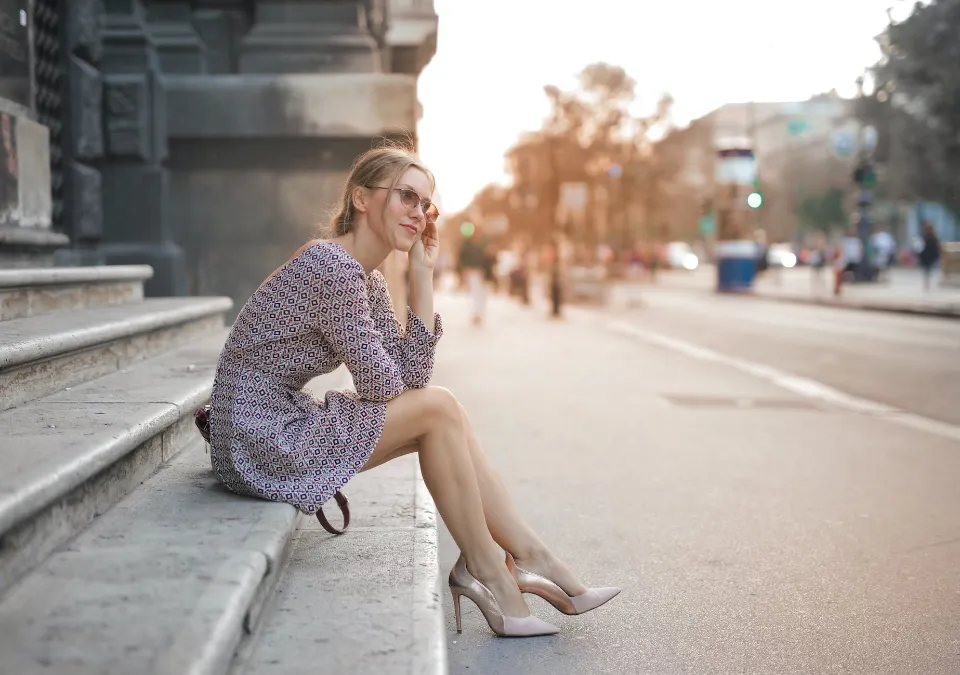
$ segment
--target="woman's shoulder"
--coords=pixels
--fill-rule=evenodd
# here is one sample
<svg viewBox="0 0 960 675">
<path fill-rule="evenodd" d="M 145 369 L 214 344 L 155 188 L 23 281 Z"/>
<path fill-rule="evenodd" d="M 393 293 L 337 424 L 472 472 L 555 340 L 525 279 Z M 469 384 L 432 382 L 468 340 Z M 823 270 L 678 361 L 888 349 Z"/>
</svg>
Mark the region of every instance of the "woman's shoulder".
<svg viewBox="0 0 960 675">
<path fill-rule="evenodd" d="M 298 257 L 304 261 L 314 272 L 318 277 L 325 278 L 361 277 L 365 276 L 365 271 L 361 264 L 341 245 L 335 241 L 318 239 L 307 243 L 302 249 Z"/>
</svg>

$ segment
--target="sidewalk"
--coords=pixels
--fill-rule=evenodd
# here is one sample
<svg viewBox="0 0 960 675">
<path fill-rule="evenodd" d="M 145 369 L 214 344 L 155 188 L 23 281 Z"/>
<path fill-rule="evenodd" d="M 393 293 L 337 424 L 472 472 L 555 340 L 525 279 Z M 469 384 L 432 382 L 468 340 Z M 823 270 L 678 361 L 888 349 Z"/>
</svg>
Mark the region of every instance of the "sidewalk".
<svg viewBox="0 0 960 675">
<path fill-rule="evenodd" d="M 840 297 L 835 297 L 832 293 L 831 270 L 823 270 L 823 285 L 819 290 L 813 285 L 814 271 L 809 268 L 792 269 L 771 269 L 757 280 L 755 294 L 760 297 L 797 302 L 871 310 L 953 317 L 960 318 L 960 289 L 935 286 L 929 291 L 924 290 L 921 271 L 913 269 L 895 269 L 890 271 L 888 280 L 871 284 L 844 284 Z"/>
<path fill-rule="evenodd" d="M 936 284 L 929 292 L 924 290 L 920 271 L 913 269 L 891 269 L 888 281 L 871 284 L 845 284 L 839 297 L 833 296 L 831 270 L 823 269 L 822 284 L 818 289 L 815 283 L 814 270 L 804 267 L 791 269 L 770 269 L 757 280 L 752 293 L 744 296 L 807 304 L 865 310 L 960 318 L 960 288 L 943 287 Z M 714 293 L 716 288 L 716 269 L 712 266 L 706 266 L 694 272 L 668 271 L 659 273 L 655 284 L 616 284 L 614 301 L 629 301 L 632 292 L 649 286 Z"/>
</svg>

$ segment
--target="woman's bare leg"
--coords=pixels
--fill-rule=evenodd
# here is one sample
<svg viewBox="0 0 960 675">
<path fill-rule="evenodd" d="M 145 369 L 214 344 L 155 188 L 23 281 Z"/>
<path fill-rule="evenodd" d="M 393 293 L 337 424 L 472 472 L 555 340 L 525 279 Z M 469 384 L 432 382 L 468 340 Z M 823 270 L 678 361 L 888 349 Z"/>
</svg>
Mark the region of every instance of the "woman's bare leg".
<svg viewBox="0 0 960 675">
<path fill-rule="evenodd" d="M 477 480 L 487 528 L 498 545 L 513 555 L 520 565 L 526 569 L 546 576 L 557 583 L 571 596 L 578 595 L 587 590 L 568 567 L 554 555 L 531 527 L 523 520 L 501 478 L 489 461 L 478 440 L 465 410 L 460 406 L 467 443 Z M 407 454 L 419 451 L 419 443 L 416 441 L 389 452 L 376 453 L 362 469 L 365 471 Z"/>
<path fill-rule="evenodd" d="M 568 567 L 554 555 L 522 517 L 518 511 L 503 481 L 491 464 L 479 442 L 465 410 L 461 407 L 469 450 L 478 482 L 487 527 L 496 542 L 505 550 L 511 553 L 523 568 L 543 575 L 552 580 L 571 596 L 578 595 L 587 590 Z"/>
<path fill-rule="evenodd" d="M 489 588 L 507 616 L 524 617 L 531 614 L 504 562 L 503 555 L 487 528 L 477 479 L 467 442 L 467 436 L 459 403 L 449 391 L 435 386 L 408 391 L 388 402 L 386 422 L 379 442 L 366 467 L 376 466 L 396 455 L 397 451 L 416 445 L 424 480 L 448 529 L 466 559 L 468 570 Z"/>
</svg>

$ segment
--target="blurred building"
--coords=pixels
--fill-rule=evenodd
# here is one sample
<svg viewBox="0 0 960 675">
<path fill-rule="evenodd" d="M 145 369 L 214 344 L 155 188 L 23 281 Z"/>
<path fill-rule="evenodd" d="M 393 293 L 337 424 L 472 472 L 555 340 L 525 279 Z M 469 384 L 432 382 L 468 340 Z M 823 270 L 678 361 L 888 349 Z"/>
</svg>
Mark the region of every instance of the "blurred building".
<svg viewBox="0 0 960 675">
<path fill-rule="evenodd" d="M 5 87 L 0 112 L 10 110 L 25 141 L 19 148 L 21 164 L 44 151 L 27 136 L 48 136 L 48 160 L 29 167 L 31 184 L 47 196 L 47 216 L 25 218 L 0 233 L 0 254 L 8 261 L 29 254 L 34 262 L 55 257 L 62 264 L 149 263 L 157 272 L 146 288 L 149 295 L 225 294 L 242 303 L 258 283 L 326 222 L 351 161 L 379 136 L 414 134 L 419 116 L 417 77 L 436 50 L 437 17 L 431 0 L 22 0 L 9 17 L 0 15 L 0 26 L 16 25 L 24 18 L 25 85 Z M 42 198 L 19 197 L 42 213 Z"/>
<path fill-rule="evenodd" d="M 821 199 L 831 190 L 849 190 L 858 126 L 851 101 L 830 93 L 799 102 L 727 104 L 693 121 L 685 128 L 674 130 L 658 143 L 655 151 L 669 156 L 681 166 L 670 187 L 670 199 L 661 200 L 656 219 L 667 226 L 673 239 L 692 240 L 702 236 L 699 226 L 703 214 L 711 209 L 715 183 L 716 149 L 729 142 L 748 144 L 757 157 L 758 188 L 765 202 L 756 212 L 757 226 L 766 230 L 771 241 L 792 240 L 801 226 L 799 214 L 805 201 Z"/>
</svg>

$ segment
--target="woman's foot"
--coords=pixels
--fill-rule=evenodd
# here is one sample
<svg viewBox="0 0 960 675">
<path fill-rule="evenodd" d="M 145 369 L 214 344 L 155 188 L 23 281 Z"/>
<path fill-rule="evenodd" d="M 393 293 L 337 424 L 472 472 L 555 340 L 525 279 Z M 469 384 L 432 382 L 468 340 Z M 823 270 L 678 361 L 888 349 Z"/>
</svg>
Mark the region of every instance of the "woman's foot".
<svg viewBox="0 0 960 675">
<path fill-rule="evenodd" d="M 467 570 L 472 575 L 492 592 L 505 616 L 519 618 L 530 616 L 530 611 L 520 592 L 515 579 L 504 564 L 500 562 L 490 565 L 481 565 L 467 561 Z"/>
<path fill-rule="evenodd" d="M 517 566 L 525 570 L 542 576 L 554 582 L 568 595 L 572 597 L 585 593 L 588 589 L 563 562 L 550 552 L 546 551 L 538 554 L 531 554 L 524 558 L 514 556 Z"/>
</svg>

